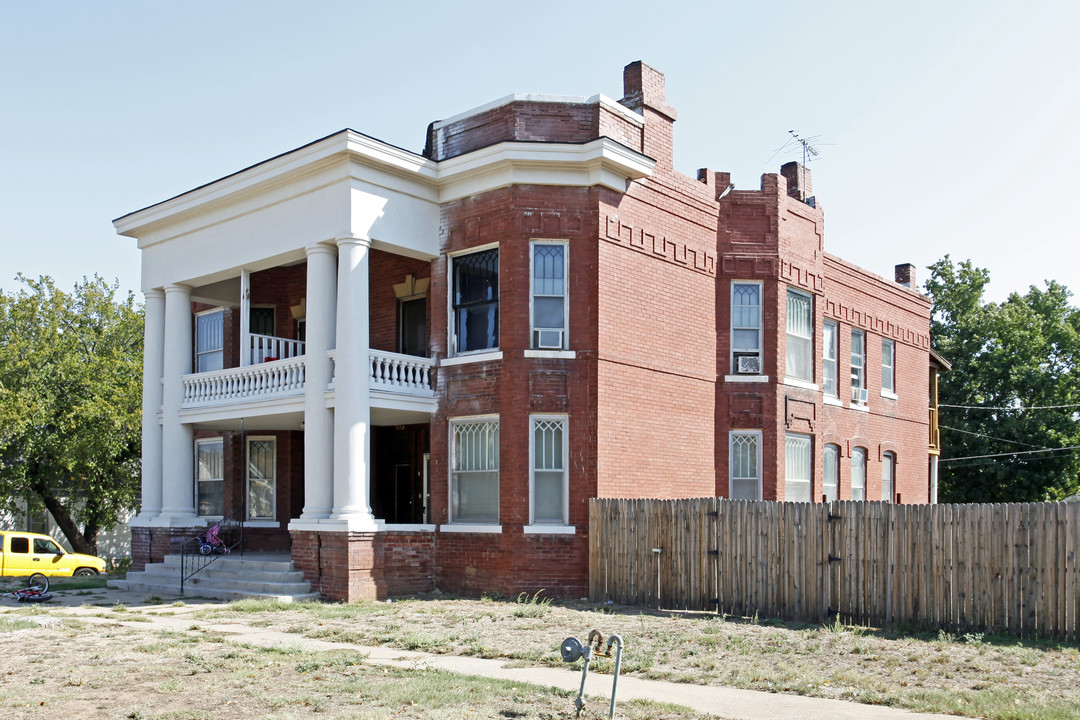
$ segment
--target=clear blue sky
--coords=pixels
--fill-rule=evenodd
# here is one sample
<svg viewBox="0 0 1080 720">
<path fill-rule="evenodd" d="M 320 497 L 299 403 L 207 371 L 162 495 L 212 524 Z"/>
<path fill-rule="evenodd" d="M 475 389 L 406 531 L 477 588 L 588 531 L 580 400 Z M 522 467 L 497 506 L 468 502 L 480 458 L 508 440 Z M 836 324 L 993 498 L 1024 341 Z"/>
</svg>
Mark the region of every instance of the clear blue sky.
<svg viewBox="0 0 1080 720">
<path fill-rule="evenodd" d="M 826 249 L 889 278 L 896 263 L 913 262 L 925 280 L 925 266 L 947 253 L 990 269 L 992 300 L 1052 277 L 1080 293 L 1080 230 L 1073 210 L 1080 195 L 1080 3 L 1070 2 L 730 2 L 549 2 L 517 6 L 503 2 L 207 1 L 5 1 L 0 9 L 0 290 L 15 290 L 14 274 L 52 275 L 63 288 L 94 272 L 139 290 L 139 256 L 133 240 L 115 235 L 111 220 L 348 126 L 419 153 L 427 124 L 516 91 L 621 97 L 621 67 L 638 58 L 666 73 L 669 103 L 677 109 L 676 168 L 691 175 L 700 167 L 730 171 L 738 188 L 757 188 L 761 173 L 774 172 L 795 153 L 782 150 L 790 129 L 818 139 L 821 156 L 811 164 L 816 194 L 826 213 Z"/>
</svg>

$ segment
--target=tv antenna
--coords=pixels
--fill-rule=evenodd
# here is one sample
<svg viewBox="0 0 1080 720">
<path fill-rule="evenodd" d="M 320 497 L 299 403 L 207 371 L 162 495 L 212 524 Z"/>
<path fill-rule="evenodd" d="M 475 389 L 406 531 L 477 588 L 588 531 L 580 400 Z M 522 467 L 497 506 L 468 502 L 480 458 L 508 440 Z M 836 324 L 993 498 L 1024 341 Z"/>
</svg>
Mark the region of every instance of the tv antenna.
<svg viewBox="0 0 1080 720">
<path fill-rule="evenodd" d="M 812 144 L 815 138 L 804 138 L 799 136 L 793 129 L 788 132 L 794 139 L 798 143 L 802 146 L 803 159 L 802 163 L 804 168 L 809 160 L 818 157 L 820 153 L 816 146 Z"/>
</svg>

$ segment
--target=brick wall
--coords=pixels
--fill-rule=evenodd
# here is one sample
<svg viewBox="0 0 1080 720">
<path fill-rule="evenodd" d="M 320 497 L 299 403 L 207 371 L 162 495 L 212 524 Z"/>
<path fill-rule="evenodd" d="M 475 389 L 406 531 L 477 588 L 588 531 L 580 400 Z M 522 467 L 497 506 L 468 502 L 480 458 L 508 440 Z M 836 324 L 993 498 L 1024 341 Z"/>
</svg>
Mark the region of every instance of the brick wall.
<svg viewBox="0 0 1080 720">
<path fill-rule="evenodd" d="M 429 279 L 431 274 L 432 263 L 378 250 L 372 250 L 370 255 L 369 274 L 369 315 L 370 319 L 369 334 L 370 348 L 399 353 L 398 312 L 398 301 L 393 285 L 405 282 L 408 274 L 417 279 Z M 430 327 L 430 302 L 428 302 L 428 327 Z"/>
</svg>

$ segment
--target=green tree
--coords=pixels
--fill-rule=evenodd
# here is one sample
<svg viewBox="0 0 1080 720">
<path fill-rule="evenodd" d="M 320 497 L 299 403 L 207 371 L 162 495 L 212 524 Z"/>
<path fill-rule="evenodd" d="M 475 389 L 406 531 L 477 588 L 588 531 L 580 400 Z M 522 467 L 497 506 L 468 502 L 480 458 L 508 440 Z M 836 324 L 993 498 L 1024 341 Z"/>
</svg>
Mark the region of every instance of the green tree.
<svg viewBox="0 0 1080 720">
<path fill-rule="evenodd" d="M 1080 311 L 1068 304 L 1072 293 L 1054 281 L 1046 281 L 1044 290 L 1033 286 L 1024 295 L 1013 293 L 1002 303 L 986 302 L 982 297 L 990 275 L 967 260 L 955 265 L 948 256 L 932 265 L 926 287 L 934 302 L 931 333 L 933 347 L 953 363 L 953 369 L 941 376 L 940 404 L 964 407 L 942 407 L 940 414 L 943 442 L 940 482 L 941 499 L 954 502 L 1055 501 L 1080 490 L 1080 455 L 1077 451 L 1031 452 L 1048 448 L 1070 448 L 1080 445 L 1080 423 L 1076 422 L 1080 401 Z"/>
<path fill-rule="evenodd" d="M 34 280 L 18 275 L 25 288 L 9 294 L 0 292 L 0 505 L 14 512 L 20 499 L 47 509 L 77 552 L 96 553 L 97 533 L 115 525 L 120 511 L 135 507 L 140 463 L 142 320 L 131 294 L 116 301 L 117 287 L 96 276 L 76 285 L 71 295 L 59 290 L 48 276 Z"/>
</svg>

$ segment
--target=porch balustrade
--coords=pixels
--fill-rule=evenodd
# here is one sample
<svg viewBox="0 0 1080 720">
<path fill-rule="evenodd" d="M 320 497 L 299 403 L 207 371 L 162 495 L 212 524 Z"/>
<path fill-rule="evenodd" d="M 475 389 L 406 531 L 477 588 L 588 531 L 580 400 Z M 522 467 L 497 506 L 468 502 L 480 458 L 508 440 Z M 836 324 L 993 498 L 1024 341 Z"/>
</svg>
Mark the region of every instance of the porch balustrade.
<svg viewBox="0 0 1080 720">
<path fill-rule="evenodd" d="M 302 341 L 285 338 L 251 333 L 250 337 L 249 358 L 252 365 L 266 362 L 299 357 L 305 354 L 305 343 Z"/>
<path fill-rule="evenodd" d="M 434 366 L 434 359 L 393 353 L 373 349 L 369 351 L 370 385 L 371 389 L 410 394 L 431 395 L 433 391 L 431 379 L 431 371 Z"/>
<path fill-rule="evenodd" d="M 182 407 L 191 407 L 229 401 L 260 399 L 265 397 L 302 393 L 305 380 L 305 359 L 301 356 L 287 359 L 265 362 L 261 364 L 188 375 L 182 378 L 184 391 Z"/>
</svg>

